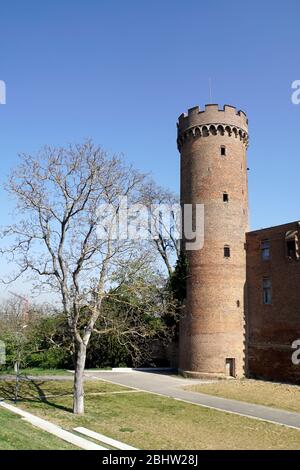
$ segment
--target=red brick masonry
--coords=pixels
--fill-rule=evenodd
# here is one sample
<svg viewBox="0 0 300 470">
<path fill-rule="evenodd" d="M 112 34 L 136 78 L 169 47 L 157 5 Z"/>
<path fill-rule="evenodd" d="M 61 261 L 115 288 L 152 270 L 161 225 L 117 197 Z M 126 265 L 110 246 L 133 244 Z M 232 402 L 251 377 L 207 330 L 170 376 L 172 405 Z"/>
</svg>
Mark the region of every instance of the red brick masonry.
<svg viewBox="0 0 300 470">
<path fill-rule="evenodd" d="M 222 110 L 215 104 L 206 106 L 203 111 L 196 107 L 181 115 L 178 121 L 178 147 L 181 157 L 181 204 L 203 204 L 205 217 L 204 238 L 204 247 L 196 251 L 187 251 L 190 272 L 188 280 L 186 305 L 180 328 L 179 355 L 179 371 L 190 376 L 231 376 L 239 377 L 247 375 L 282 381 L 300 382 L 300 365 L 292 364 L 292 343 L 300 337 L 300 298 L 299 223 L 297 222 L 248 233 L 248 197 L 247 168 L 248 120 L 244 113 L 226 104 Z M 226 256 L 225 246 L 230 248 L 230 257 Z"/>
<path fill-rule="evenodd" d="M 289 253 L 288 236 L 292 239 L 296 236 L 296 249 L 300 234 L 300 227 L 299 222 L 287 224 L 247 233 L 247 276 L 248 310 L 247 320 L 248 338 L 248 369 L 249 375 L 274 380 L 300 383 L 300 366 L 292 363 L 291 357 L 294 350 L 291 346 L 294 340 L 300 339 L 300 262 L 293 250 Z M 271 304 L 264 304 L 263 293 L 263 279 L 271 279 Z M 262 252 L 262 244 L 265 240 L 269 241 L 270 249 L 269 259 L 263 259 Z"/>
<path fill-rule="evenodd" d="M 199 108 L 191 108 L 186 115 L 180 115 L 178 125 L 178 145 L 181 155 L 181 204 L 204 204 L 204 249 L 187 252 L 190 273 L 187 284 L 187 299 L 185 313 L 180 326 L 179 369 L 187 375 L 226 375 L 243 376 L 245 372 L 245 342 L 244 293 L 246 278 L 246 266 L 245 235 L 248 229 L 248 196 L 246 151 L 248 138 L 247 131 L 247 119 L 244 113 L 231 106 L 225 106 L 220 110 L 217 105 L 206 105 L 205 110 L 200 112 Z M 230 257 L 224 257 L 224 247 L 230 247 Z M 225 147 L 225 155 L 222 155 L 222 147 Z M 224 194 L 228 195 L 228 200 L 224 201 Z"/>
</svg>

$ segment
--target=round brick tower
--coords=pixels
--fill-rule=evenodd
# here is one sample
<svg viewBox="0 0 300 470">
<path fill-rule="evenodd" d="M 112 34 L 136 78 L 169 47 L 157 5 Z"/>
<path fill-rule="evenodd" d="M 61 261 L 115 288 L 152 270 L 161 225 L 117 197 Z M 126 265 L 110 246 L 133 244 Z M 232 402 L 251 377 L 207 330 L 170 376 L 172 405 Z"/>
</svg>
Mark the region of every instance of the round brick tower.
<svg viewBox="0 0 300 470">
<path fill-rule="evenodd" d="M 246 274 L 245 234 L 248 229 L 248 196 L 246 151 L 248 139 L 248 121 L 246 115 L 234 107 L 226 105 L 220 110 L 216 104 L 208 104 L 203 112 L 196 107 L 181 115 L 178 122 L 178 146 L 181 156 L 181 204 L 204 204 L 204 243 L 202 249 L 186 250 L 189 267 L 189 273 L 187 281 L 187 296 L 184 314 L 180 324 L 179 369 L 183 374 L 196 377 L 223 376 L 242 377 L 245 371 L 245 306 L 244 302 Z M 187 245 L 183 241 L 183 250 Z"/>
</svg>

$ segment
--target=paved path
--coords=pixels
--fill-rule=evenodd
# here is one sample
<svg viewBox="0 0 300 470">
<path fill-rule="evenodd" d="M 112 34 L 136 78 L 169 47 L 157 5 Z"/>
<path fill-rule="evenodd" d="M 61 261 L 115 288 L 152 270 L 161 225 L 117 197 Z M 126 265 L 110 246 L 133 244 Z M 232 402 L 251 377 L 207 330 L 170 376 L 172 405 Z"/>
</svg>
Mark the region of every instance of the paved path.
<svg viewBox="0 0 300 470">
<path fill-rule="evenodd" d="M 86 376 L 102 379 L 114 383 L 169 397 L 194 404 L 244 416 L 266 421 L 299 429 L 300 431 L 300 413 L 286 411 L 259 405 L 251 404 L 234 400 L 217 397 L 210 395 L 184 390 L 184 386 L 205 383 L 209 381 L 190 379 L 186 379 L 175 376 L 165 374 L 135 371 L 127 372 L 111 372 L 107 371 L 97 372 L 86 372 Z"/>
</svg>

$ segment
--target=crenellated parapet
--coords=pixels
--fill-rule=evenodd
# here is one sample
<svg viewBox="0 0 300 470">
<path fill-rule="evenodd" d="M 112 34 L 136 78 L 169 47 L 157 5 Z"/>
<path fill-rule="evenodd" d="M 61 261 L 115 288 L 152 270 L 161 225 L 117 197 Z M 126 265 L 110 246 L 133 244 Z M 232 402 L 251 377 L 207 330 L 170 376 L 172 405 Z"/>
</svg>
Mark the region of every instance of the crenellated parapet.
<svg viewBox="0 0 300 470">
<path fill-rule="evenodd" d="M 227 135 L 239 139 L 248 147 L 248 120 L 246 114 L 232 106 L 226 105 L 221 109 L 215 104 L 210 104 L 205 106 L 205 110 L 201 111 L 198 106 L 193 108 L 189 109 L 187 114 L 184 113 L 180 115 L 177 125 L 178 131 L 178 137 L 177 141 L 179 152 L 186 140 L 202 137 L 208 137 L 211 135 Z"/>
</svg>

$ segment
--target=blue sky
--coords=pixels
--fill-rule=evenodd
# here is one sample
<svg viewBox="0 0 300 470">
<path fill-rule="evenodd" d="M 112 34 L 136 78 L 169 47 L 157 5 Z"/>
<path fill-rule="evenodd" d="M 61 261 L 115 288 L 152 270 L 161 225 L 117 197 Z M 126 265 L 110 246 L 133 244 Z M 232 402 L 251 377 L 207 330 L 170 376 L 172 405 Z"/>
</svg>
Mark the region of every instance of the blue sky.
<svg viewBox="0 0 300 470">
<path fill-rule="evenodd" d="M 298 195 L 300 163 L 299 155 L 300 107 L 291 103 L 291 83 L 300 77 L 299 57 L 300 31 L 299 25 L 300 3 L 294 0 L 284 2 L 262 1 L 243 2 L 230 0 L 209 2 L 193 0 L 47 0 L 5 0 L 0 4 L 0 79 L 7 83 L 7 104 L 0 107 L 0 183 L 4 180 L 19 152 L 34 152 L 44 144 L 61 144 L 80 141 L 89 137 L 109 151 L 121 152 L 141 170 L 152 173 L 157 182 L 179 192 L 179 158 L 176 146 L 176 120 L 180 113 L 195 105 L 201 106 L 210 101 L 208 81 L 212 77 L 213 103 L 232 104 L 248 113 L 250 128 L 250 145 L 248 154 L 251 224 L 253 229 L 300 219 L 299 199 Z M 9 205 L 1 189 L 1 223 L 6 223 Z"/>
</svg>

